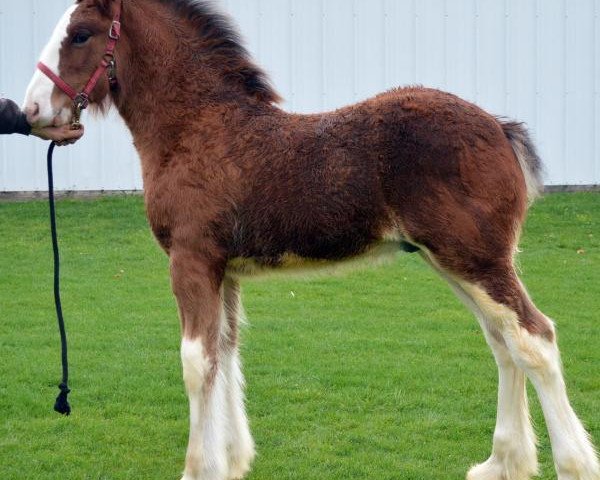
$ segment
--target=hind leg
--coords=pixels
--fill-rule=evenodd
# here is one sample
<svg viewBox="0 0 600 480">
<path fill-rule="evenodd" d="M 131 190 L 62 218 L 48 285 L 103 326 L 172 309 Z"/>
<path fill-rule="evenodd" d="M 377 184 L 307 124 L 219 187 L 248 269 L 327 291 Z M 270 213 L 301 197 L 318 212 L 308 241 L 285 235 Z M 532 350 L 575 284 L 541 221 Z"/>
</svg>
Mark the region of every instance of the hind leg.
<svg viewBox="0 0 600 480">
<path fill-rule="evenodd" d="M 538 473 L 536 445 L 536 439 L 530 418 L 526 389 L 526 379 L 523 370 L 516 365 L 509 350 L 490 320 L 479 307 L 474 299 L 462 288 L 460 284 L 432 261 L 429 262 L 450 285 L 456 294 L 477 318 L 483 330 L 486 340 L 494 355 L 498 369 L 499 380 L 498 385 L 498 401 L 497 418 L 493 441 L 492 454 L 487 461 L 472 468 L 467 476 L 467 480 L 505 480 L 528 479 Z"/>
<path fill-rule="evenodd" d="M 458 281 L 461 287 L 482 313 L 491 330 L 497 332 L 498 340 L 504 343 L 517 367 L 524 371 L 536 389 L 545 417 L 551 440 L 555 465 L 559 480 L 600 480 L 600 468 L 594 448 L 586 431 L 570 405 L 561 368 L 560 355 L 556 340 L 553 323 L 533 305 L 511 266 L 500 267 L 493 270 L 493 275 L 482 275 L 481 281 Z M 517 449 L 523 447 L 509 439 L 510 448 Z"/>
<path fill-rule="evenodd" d="M 524 480 L 536 475 L 538 471 L 536 445 L 536 438 L 530 421 L 526 390 L 526 381 L 524 373 L 512 360 L 505 347 L 494 340 L 487 340 L 493 351 L 498 367 L 499 380 L 498 385 L 498 405 L 496 426 L 494 432 L 492 453 L 487 461 L 472 468 L 467 475 L 467 480 Z"/>
<path fill-rule="evenodd" d="M 227 411 L 228 417 L 227 444 L 229 459 L 229 480 L 235 480 L 242 479 L 248 472 L 255 455 L 255 447 L 250 431 L 245 406 L 243 389 L 245 382 L 241 367 L 241 362 L 239 353 L 238 330 L 242 315 L 241 299 L 239 285 L 232 279 L 226 278 L 224 282 L 224 297 L 225 311 L 228 328 L 223 353 L 223 363 L 227 384 Z"/>
</svg>

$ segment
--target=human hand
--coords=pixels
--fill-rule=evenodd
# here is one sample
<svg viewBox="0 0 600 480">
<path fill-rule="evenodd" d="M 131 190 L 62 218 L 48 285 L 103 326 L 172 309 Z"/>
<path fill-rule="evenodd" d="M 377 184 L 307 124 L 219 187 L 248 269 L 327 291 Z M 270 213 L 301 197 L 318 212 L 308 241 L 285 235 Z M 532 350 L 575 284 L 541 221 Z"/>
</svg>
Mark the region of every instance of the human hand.
<svg viewBox="0 0 600 480">
<path fill-rule="evenodd" d="M 31 133 L 33 135 L 45 140 L 52 140 L 59 146 L 63 146 L 73 144 L 83 136 L 84 132 L 83 126 L 78 130 L 72 130 L 69 124 L 58 127 L 51 126 L 45 127 L 33 127 Z"/>
</svg>

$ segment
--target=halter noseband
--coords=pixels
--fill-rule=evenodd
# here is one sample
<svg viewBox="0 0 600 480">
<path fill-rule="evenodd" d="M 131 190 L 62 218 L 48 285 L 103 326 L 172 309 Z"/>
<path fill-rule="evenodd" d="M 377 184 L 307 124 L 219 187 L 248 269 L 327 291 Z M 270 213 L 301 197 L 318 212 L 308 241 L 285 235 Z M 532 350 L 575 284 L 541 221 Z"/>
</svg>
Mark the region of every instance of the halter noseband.
<svg viewBox="0 0 600 480">
<path fill-rule="evenodd" d="M 37 68 L 43 72 L 53 83 L 73 101 L 73 117 L 71 125 L 72 129 L 77 130 L 81 128 L 80 120 L 81 112 L 89 106 L 89 96 L 96 86 L 103 73 L 107 71 L 111 91 L 117 87 L 116 68 L 116 62 L 114 56 L 114 51 L 121 32 L 121 25 L 120 21 L 122 5 L 122 0 L 118 0 L 115 14 L 108 33 L 108 39 L 105 51 L 101 62 L 99 66 L 93 74 L 81 92 L 78 92 L 58 75 L 42 62 L 37 63 Z"/>
</svg>

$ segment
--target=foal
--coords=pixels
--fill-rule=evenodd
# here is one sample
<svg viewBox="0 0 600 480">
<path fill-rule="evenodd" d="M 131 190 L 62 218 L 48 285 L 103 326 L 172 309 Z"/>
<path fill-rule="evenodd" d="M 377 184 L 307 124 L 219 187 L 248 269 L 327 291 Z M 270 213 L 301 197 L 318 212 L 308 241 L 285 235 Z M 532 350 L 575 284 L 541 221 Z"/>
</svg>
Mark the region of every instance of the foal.
<svg viewBox="0 0 600 480">
<path fill-rule="evenodd" d="M 110 27 L 111 41 L 120 36 L 114 55 L 105 58 L 111 82 L 102 77 L 88 98 L 93 106 L 115 105 L 132 132 L 142 164 L 148 218 L 156 238 L 170 258 L 172 285 L 181 316 L 183 374 L 190 404 L 190 433 L 184 480 L 226 480 L 243 478 L 255 455 L 245 410 L 237 338 L 241 307 L 238 277 L 276 269 L 311 268 L 364 256 L 375 256 L 402 248 L 417 251 L 443 277 L 478 318 L 499 368 L 498 414 L 491 458 L 469 471 L 469 480 L 524 480 L 537 473 L 536 441 L 529 416 L 526 393 L 526 375 L 537 389 L 550 434 L 559 480 L 600 480 L 600 470 L 594 447 L 567 399 L 553 323 L 534 306 L 515 271 L 513 260 L 528 203 L 539 194 L 541 164 L 525 129 L 519 124 L 498 120 L 473 105 L 447 93 L 418 87 L 393 90 L 361 103 L 331 113 L 295 116 L 276 107 L 279 98 L 260 69 L 251 61 L 228 20 L 199 0 L 79 0 L 63 16 L 42 54 L 46 72 L 35 72 L 25 99 L 30 122 L 38 126 L 69 123 L 72 115 L 70 99 L 63 92 L 67 83 L 81 91 L 102 58 Z M 64 79 L 55 86 L 47 76 L 50 70 Z"/>
</svg>

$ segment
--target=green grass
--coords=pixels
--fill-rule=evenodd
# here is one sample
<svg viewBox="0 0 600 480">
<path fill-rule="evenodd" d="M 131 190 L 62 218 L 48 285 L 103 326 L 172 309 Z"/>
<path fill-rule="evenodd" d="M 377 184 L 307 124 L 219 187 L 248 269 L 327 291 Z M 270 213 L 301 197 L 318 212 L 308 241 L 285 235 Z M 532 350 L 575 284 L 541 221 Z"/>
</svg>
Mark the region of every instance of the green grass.
<svg viewBox="0 0 600 480">
<path fill-rule="evenodd" d="M 470 465 L 484 460 L 489 454 L 496 410 L 496 369 L 475 320 L 417 256 L 401 255 L 393 265 L 333 278 L 270 280 L 244 283 L 245 304 L 250 323 L 243 331 L 243 354 L 248 384 L 248 408 L 259 453 L 250 480 L 462 479 Z M 168 262 L 150 237 L 141 198 L 125 197 L 86 201 L 62 201 L 57 204 L 63 263 L 63 300 L 70 342 L 73 416 L 64 419 L 51 411 L 60 374 L 59 343 L 52 301 L 52 266 L 45 202 L 0 203 L 0 434 L 0 470 L 2 479 L 179 479 L 187 438 L 187 402 L 180 374 L 178 319 L 168 280 Z M 574 406 L 598 442 L 600 437 L 600 340 L 598 334 L 600 303 L 600 194 L 556 194 L 539 201 L 530 214 L 519 259 L 522 275 L 539 307 L 557 321 L 569 389 Z M 549 443 L 537 399 L 531 394 L 534 420 L 538 427 L 543 479 L 554 479 Z"/>
</svg>

